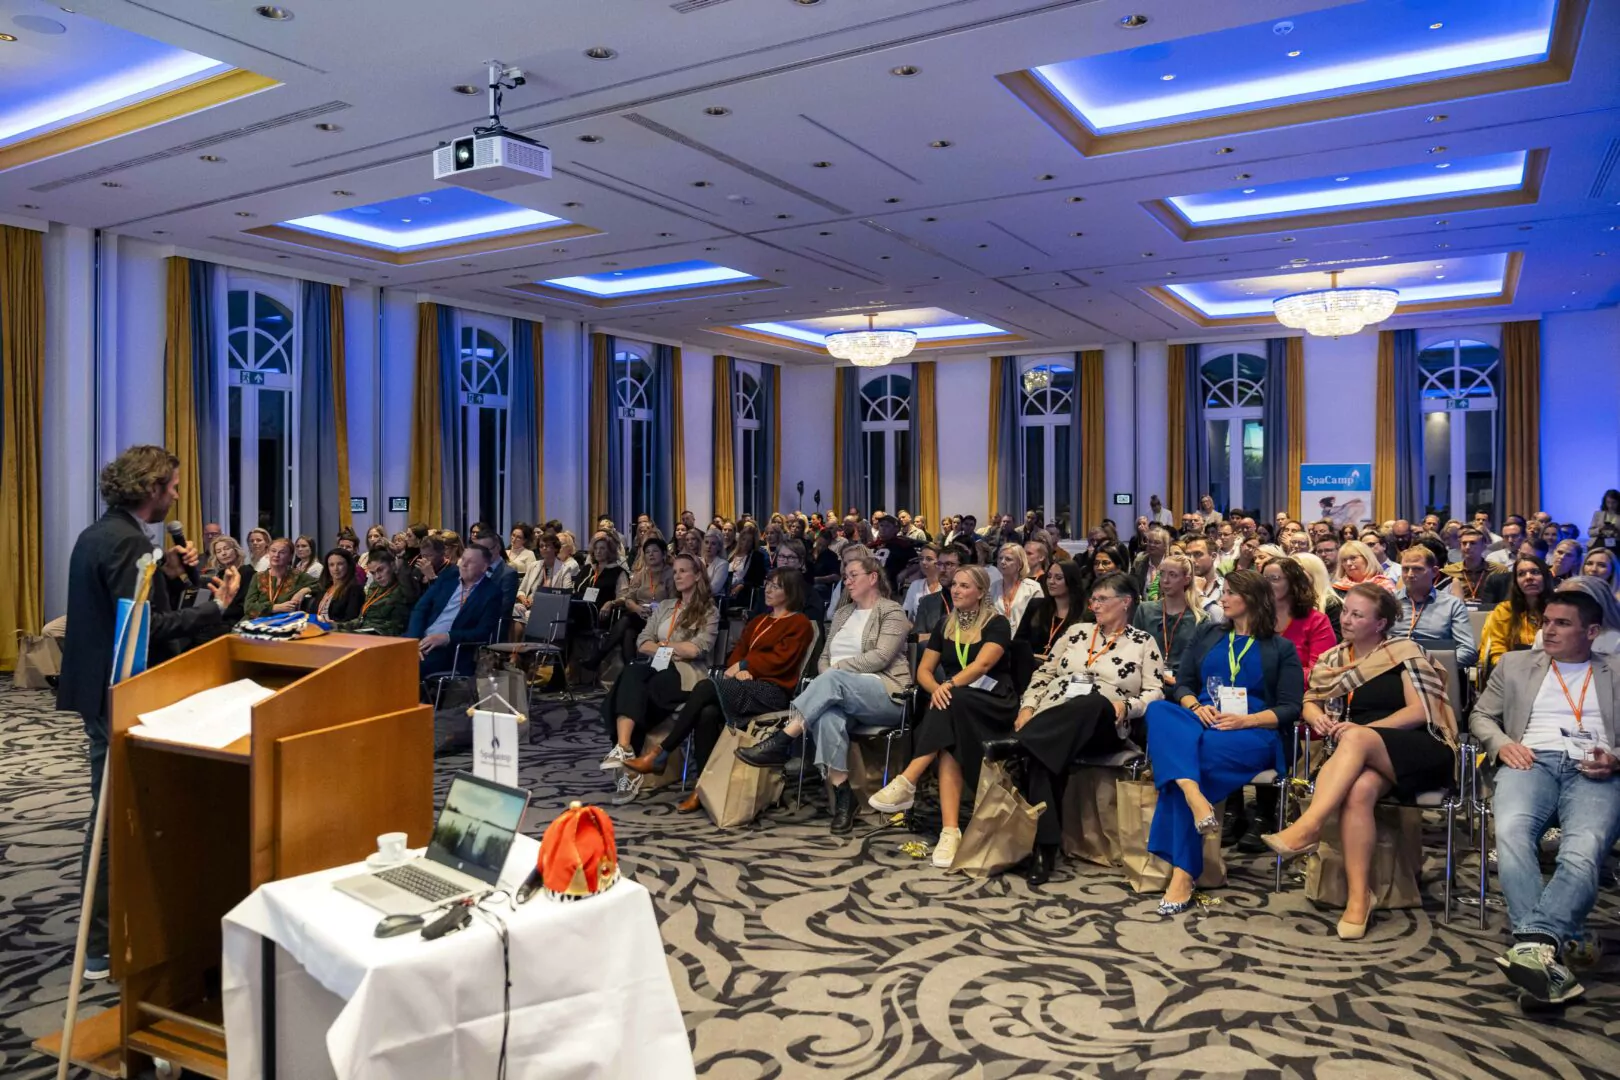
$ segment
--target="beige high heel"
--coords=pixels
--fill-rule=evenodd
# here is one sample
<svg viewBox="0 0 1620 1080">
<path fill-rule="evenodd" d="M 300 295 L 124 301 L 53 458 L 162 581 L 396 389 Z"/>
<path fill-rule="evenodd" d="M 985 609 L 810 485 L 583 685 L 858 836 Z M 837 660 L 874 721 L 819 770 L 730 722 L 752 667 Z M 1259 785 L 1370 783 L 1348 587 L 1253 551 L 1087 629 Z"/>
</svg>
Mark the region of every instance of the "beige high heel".
<svg viewBox="0 0 1620 1080">
<path fill-rule="evenodd" d="M 1360 923 L 1354 923 L 1342 918 L 1337 922 L 1337 934 L 1340 939 L 1349 941 L 1363 939 L 1371 923 L 1376 903 L 1375 895 L 1370 889 L 1367 894 L 1368 904 L 1367 915 L 1365 921 Z"/>
</svg>

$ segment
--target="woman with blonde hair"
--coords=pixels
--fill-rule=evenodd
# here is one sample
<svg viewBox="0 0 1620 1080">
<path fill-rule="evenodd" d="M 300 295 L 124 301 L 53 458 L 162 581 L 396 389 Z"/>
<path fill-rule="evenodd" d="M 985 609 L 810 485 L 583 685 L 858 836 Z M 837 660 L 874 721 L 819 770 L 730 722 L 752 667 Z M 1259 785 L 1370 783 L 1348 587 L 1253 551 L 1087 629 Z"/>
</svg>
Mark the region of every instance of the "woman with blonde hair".
<svg viewBox="0 0 1620 1080">
<path fill-rule="evenodd" d="M 1342 544 L 1339 551 L 1338 564 L 1340 575 L 1332 587 L 1340 594 L 1347 593 L 1354 585 L 1364 582 L 1374 583 L 1393 593 L 1397 587 L 1382 571 L 1382 564 L 1372 549 L 1359 540 L 1349 540 Z"/>
<path fill-rule="evenodd" d="M 953 610 L 945 614 L 934 628 L 918 666 L 917 682 L 930 704 L 916 730 L 916 756 L 892 782 L 868 800 L 873 809 L 888 814 L 904 811 L 914 803 L 917 784 L 937 758 L 942 820 L 942 829 L 932 857 L 935 867 L 950 868 L 962 835 L 959 826 L 963 790 L 976 791 L 984 741 L 1010 735 L 1018 712 L 1018 697 L 1012 684 L 1011 625 L 990 599 L 990 579 L 981 565 L 961 567 L 952 575 Z"/>
<path fill-rule="evenodd" d="M 1017 543 L 1009 542 L 1001 545 L 996 554 L 996 569 L 1000 572 L 989 582 L 989 599 L 1008 622 L 1014 634 L 1017 630 L 1030 603 L 1042 595 L 1039 582 L 1031 576 L 1028 560 L 1024 547 Z"/>
<path fill-rule="evenodd" d="M 1158 570 L 1160 590 L 1158 600 L 1142 601 L 1129 616 L 1132 626 L 1149 634 L 1163 659 L 1165 669 L 1164 680 L 1167 685 L 1174 685 L 1174 674 L 1183 657 L 1186 647 L 1207 617 L 1197 585 L 1193 562 L 1188 556 L 1171 554 L 1162 559 Z"/>
<path fill-rule="evenodd" d="M 1292 556 L 1309 577 L 1316 600 L 1317 609 L 1327 616 L 1336 640 L 1340 639 L 1339 621 L 1342 603 L 1334 589 L 1325 562 L 1318 556 L 1309 552 L 1303 552 Z"/>
</svg>

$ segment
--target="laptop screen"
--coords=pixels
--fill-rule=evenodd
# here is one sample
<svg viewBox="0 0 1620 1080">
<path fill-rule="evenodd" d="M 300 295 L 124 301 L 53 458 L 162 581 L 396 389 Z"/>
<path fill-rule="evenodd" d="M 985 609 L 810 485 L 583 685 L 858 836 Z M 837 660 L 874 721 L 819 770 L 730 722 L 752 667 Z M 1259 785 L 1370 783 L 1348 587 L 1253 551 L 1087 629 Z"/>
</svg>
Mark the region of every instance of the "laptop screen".
<svg viewBox="0 0 1620 1080">
<path fill-rule="evenodd" d="M 498 880 L 515 833 L 521 825 L 528 798 L 526 791 L 507 787 L 466 774 L 458 774 L 453 779 L 443 807 L 438 817 L 426 858 L 492 884 Z"/>
</svg>

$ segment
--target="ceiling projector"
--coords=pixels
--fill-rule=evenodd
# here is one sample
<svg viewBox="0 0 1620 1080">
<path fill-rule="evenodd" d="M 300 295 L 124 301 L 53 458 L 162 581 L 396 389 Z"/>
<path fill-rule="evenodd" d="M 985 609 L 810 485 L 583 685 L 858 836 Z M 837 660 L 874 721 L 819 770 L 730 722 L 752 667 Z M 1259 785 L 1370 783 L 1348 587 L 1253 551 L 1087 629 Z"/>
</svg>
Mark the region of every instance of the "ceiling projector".
<svg viewBox="0 0 1620 1080">
<path fill-rule="evenodd" d="M 490 114 L 488 125 L 475 129 L 471 135 L 458 138 L 435 149 L 433 156 L 434 180 L 482 191 L 500 190 L 552 178 L 551 150 L 540 143 L 506 129 L 499 119 L 503 91 L 523 86 L 527 79 L 522 69 L 490 60 L 488 89 Z"/>
</svg>

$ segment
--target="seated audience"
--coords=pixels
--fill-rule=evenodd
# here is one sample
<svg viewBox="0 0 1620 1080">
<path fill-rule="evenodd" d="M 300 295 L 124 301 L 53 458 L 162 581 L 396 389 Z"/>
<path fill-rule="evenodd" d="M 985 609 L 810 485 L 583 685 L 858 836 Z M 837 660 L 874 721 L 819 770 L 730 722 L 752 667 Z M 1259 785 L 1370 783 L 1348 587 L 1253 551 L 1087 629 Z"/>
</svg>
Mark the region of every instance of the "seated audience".
<svg viewBox="0 0 1620 1080">
<path fill-rule="evenodd" d="M 704 680 L 719 621 L 719 611 L 708 591 L 707 577 L 699 563 L 690 556 L 677 556 L 670 570 L 674 595 L 659 600 L 643 624 L 635 643 L 637 659 L 624 667 L 603 701 L 601 712 L 612 745 L 600 768 L 618 773 L 613 803 L 621 806 L 636 799 L 645 782 L 645 773 L 625 767 L 654 727 L 681 707 L 698 683 Z M 647 540 L 643 554 L 649 565 L 666 544 L 656 537 Z"/>
<path fill-rule="evenodd" d="M 1582 575 L 1600 579 L 1613 594 L 1617 588 L 1616 574 L 1616 556 L 1611 549 L 1594 545 L 1583 564 Z"/>
<path fill-rule="evenodd" d="M 801 613 L 806 589 L 803 576 L 798 569 L 777 568 L 768 575 L 763 590 L 769 608 L 748 622 L 729 654 L 722 676 L 697 681 L 681 706 L 674 723 L 663 742 L 649 741 L 641 754 L 624 762 L 624 768 L 643 774 L 657 773 L 665 767 L 666 749 L 681 746 L 689 736 L 693 737 L 692 775 L 700 775 L 708 761 L 724 724 L 788 708 L 815 633 L 811 620 Z M 700 806 L 695 788 L 676 808 L 682 813 L 695 812 Z"/>
<path fill-rule="evenodd" d="M 507 562 L 522 578 L 536 562 L 536 536 L 534 528 L 525 522 L 518 522 L 513 526 L 509 535 Z"/>
<path fill-rule="evenodd" d="M 923 597 L 939 594 L 942 590 L 939 559 L 940 547 L 932 544 L 922 544 L 918 550 L 918 564 L 920 576 L 911 582 L 904 595 L 901 605 L 909 619 L 916 621 L 918 605 Z"/>
<path fill-rule="evenodd" d="M 1537 557 L 1521 555 L 1511 567 L 1512 582 L 1507 599 L 1493 608 L 1480 633 L 1479 651 L 1481 661 L 1487 668 L 1493 667 L 1505 653 L 1531 648 L 1541 624 L 1544 605 L 1552 590 L 1549 573 L 1545 564 Z"/>
<path fill-rule="evenodd" d="M 1402 614 L 1397 600 L 1379 586 L 1362 582 L 1345 595 L 1342 617 L 1346 640 L 1323 656 L 1311 673 L 1302 716 L 1318 736 L 1336 741 L 1336 748 L 1318 774 L 1310 804 L 1298 820 L 1280 832 L 1261 838 L 1276 853 L 1288 859 L 1315 851 L 1322 827 L 1335 812 L 1339 817 L 1348 900 L 1336 930 L 1340 939 L 1353 940 L 1365 936 L 1375 898 L 1369 886 L 1376 833 L 1373 808 L 1389 792 L 1408 803 L 1421 793 L 1456 786 L 1456 720 L 1448 697 L 1446 672 L 1414 642 L 1389 636 Z"/>
<path fill-rule="evenodd" d="M 938 556 L 938 571 L 941 587 L 938 592 L 921 596 L 918 601 L 916 614 L 912 621 L 914 635 L 918 643 L 926 645 L 932 629 L 951 608 L 951 591 L 948 586 L 958 568 L 971 564 L 971 558 L 963 544 L 952 544 L 945 547 Z"/>
<path fill-rule="evenodd" d="M 1171 878 L 1158 910 L 1167 917 L 1185 912 L 1192 904 L 1194 885 L 1203 868 L 1203 836 L 1220 830 L 1212 807 L 1267 769 L 1284 769 L 1283 748 L 1278 734 L 1298 721 L 1303 695 L 1303 671 L 1292 643 L 1275 633 L 1276 616 L 1272 590 L 1260 573 L 1234 570 L 1222 601 L 1225 624 L 1207 623 L 1198 628 L 1168 699 L 1147 706 L 1148 751 L 1159 795 L 1148 841 L 1148 851 L 1172 865 Z"/>
<path fill-rule="evenodd" d="M 1584 561 L 1585 551 L 1577 540 L 1559 540 L 1553 547 L 1548 562 L 1550 575 L 1555 585 L 1580 574 Z"/>
<path fill-rule="evenodd" d="M 1006 620 L 1015 634 L 1030 603 L 1042 595 L 1039 581 L 1031 577 L 1024 549 L 1020 544 L 1009 542 L 1001 545 L 996 555 L 996 574 L 990 583 L 989 599 Z"/>
<path fill-rule="evenodd" d="M 1015 647 L 1027 648 L 1034 663 L 1041 664 L 1048 660 L 1058 642 L 1071 627 L 1081 622 L 1081 605 L 1085 596 L 1079 568 L 1073 562 L 1052 564 L 1043 578 L 1044 595 L 1030 604 L 1014 637 Z"/>
<path fill-rule="evenodd" d="M 1038 531 L 1023 542 L 1030 578 L 1039 581 L 1043 579 L 1046 571 L 1052 562 L 1052 546 L 1044 533 Z"/>
<path fill-rule="evenodd" d="M 1401 616 L 1386 632 L 1393 639 L 1409 639 L 1425 649 L 1455 651 L 1458 669 L 1473 667 L 1478 659 L 1478 650 L 1468 608 L 1459 598 L 1435 588 L 1439 573 L 1437 561 L 1432 551 L 1420 543 L 1409 548 L 1401 555 L 1403 583 L 1396 593 Z"/>
<path fill-rule="evenodd" d="M 618 651 L 625 664 L 635 659 L 646 622 L 658 605 L 675 595 L 676 586 L 672 567 L 669 562 L 666 542 L 659 537 L 649 537 L 644 544 L 640 566 L 629 574 L 623 594 L 601 604 L 605 614 L 617 609 L 621 616 L 609 628 L 593 652 L 581 660 L 582 667 L 597 670 L 614 651 Z"/>
<path fill-rule="evenodd" d="M 1320 538 L 1313 544 L 1312 551 L 1324 564 L 1331 578 L 1337 575 L 1337 563 L 1340 544 L 1337 538 L 1330 534 Z"/>
<path fill-rule="evenodd" d="M 791 703 L 789 720 L 753 747 L 737 751 L 737 758 L 755 767 L 780 767 L 789 760 L 793 741 L 808 732 L 814 745 L 814 761 L 829 785 L 833 832 L 846 833 L 853 828 L 853 797 L 848 782 L 849 731 L 858 726 L 898 727 L 903 718 L 903 707 L 894 697 L 913 682 L 905 652 L 908 624 L 901 606 L 885 596 L 887 579 L 880 564 L 868 553 L 858 553 L 844 564 L 844 584 L 850 601 L 834 610 L 828 637 L 817 661 L 818 674 Z"/>
<path fill-rule="evenodd" d="M 1561 583 L 1554 589 L 1554 593 L 1577 591 L 1586 593 L 1598 604 L 1601 614 L 1599 635 L 1591 642 L 1591 650 L 1596 653 L 1609 656 L 1620 654 L 1620 601 L 1602 579 L 1578 575 Z M 1542 634 L 1538 632 L 1533 648 L 1544 649 Z"/>
<path fill-rule="evenodd" d="M 910 808 L 915 798 L 916 784 L 937 758 L 942 820 L 942 829 L 933 854 L 934 866 L 949 868 L 960 841 L 961 798 L 964 790 L 976 791 L 984 740 L 1010 735 L 1018 711 L 1018 699 L 1011 682 L 1010 647 L 1012 634 L 1007 618 L 994 608 L 989 597 L 990 581 L 982 566 L 959 568 L 952 580 L 953 611 L 934 628 L 918 667 L 917 680 L 921 693 L 928 695 L 928 707 L 915 732 L 915 757 L 891 783 L 868 800 L 873 808 L 888 815 Z"/>
<path fill-rule="evenodd" d="M 242 615 L 248 619 L 300 610 L 304 601 L 317 586 L 316 579 L 292 570 L 292 543 L 284 538 L 278 538 L 270 543 L 267 555 L 267 569 L 254 575 L 243 604 Z"/>
<path fill-rule="evenodd" d="M 494 530 L 486 528 L 474 543 L 485 548 L 490 561 L 489 577 L 498 586 L 503 602 L 502 615 L 503 621 L 515 606 L 522 575 L 506 561 L 506 553 L 498 534 Z"/>
<path fill-rule="evenodd" d="M 517 600 L 511 613 L 515 623 L 526 623 L 535 594 L 542 590 L 573 590 L 579 569 L 576 563 L 562 556 L 560 537 L 556 534 L 541 533 L 536 543 L 533 560 L 523 575 L 518 587 Z M 519 628 L 514 636 L 520 636 L 523 630 Z"/>
<path fill-rule="evenodd" d="M 1330 573 L 1323 560 L 1311 553 L 1300 553 L 1293 558 L 1305 571 L 1310 580 L 1317 599 L 1317 608 L 1327 616 L 1336 641 L 1341 639 L 1339 621 L 1342 605 L 1338 594 L 1332 586 Z"/>
<path fill-rule="evenodd" d="M 1183 659 L 1188 642 L 1194 637 L 1196 629 L 1208 619 L 1193 581 L 1193 560 L 1185 555 L 1169 555 L 1160 566 L 1160 594 L 1157 600 L 1143 602 L 1134 609 L 1131 625 L 1150 634 L 1163 660 L 1165 689 L 1174 684 L 1176 667 Z"/>
<path fill-rule="evenodd" d="M 1284 557 L 1269 561 L 1262 573 L 1271 587 L 1276 615 L 1276 631 L 1294 645 L 1304 672 L 1310 672 L 1319 657 L 1336 646 L 1338 641 L 1328 618 L 1318 607 L 1315 588 L 1302 564 L 1295 557 Z"/>
<path fill-rule="evenodd" d="M 753 599 L 753 593 L 762 586 L 768 567 L 764 552 L 759 549 L 760 539 L 757 529 L 750 524 L 737 528 L 734 545 L 729 556 L 729 575 L 725 606 L 746 607 Z"/>
<path fill-rule="evenodd" d="M 1341 595 L 1355 585 L 1364 581 L 1377 584 L 1393 592 L 1395 588 L 1393 581 L 1385 574 L 1382 561 L 1376 553 L 1362 541 L 1354 540 L 1341 543 L 1338 560 L 1340 575 L 1333 586 Z"/>
<path fill-rule="evenodd" d="M 891 596 L 903 594 L 900 584 L 901 575 L 915 557 L 917 544 L 909 538 L 901 535 L 899 519 L 886 514 L 876 522 L 877 540 L 873 549 L 874 554 L 884 566 Z"/>
<path fill-rule="evenodd" d="M 490 579 L 488 551 L 479 544 L 464 548 L 457 564 L 457 573 L 441 573 L 413 607 L 406 636 L 419 639 L 420 673 L 423 678 L 455 669 L 459 674 L 470 675 L 475 667 L 477 646 L 494 641 L 503 615 L 508 608 L 503 605 L 498 585 Z"/>
<path fill-rule="evenodd" d="M 257 527 L 249 531 L 247 538 L 248 552 L 248 563 L 257 572 L 264 572 L 269 567 L 269 549 L 273 538 L 267 529 Z"/>
<path fill-rule="evenodd" d="M 397 564 L 391 551 L 385 548 L 378 548 L 369 553 L 371 570 L 359 613 L 355 618 L 336 624 L 335 629 L 344 632 L 369 632 L 387 636 L 402 636 L 406 631 L 412 611 L 413 602 L 399 579 Z"/>
<path fill-rule="evenodd" d="M 1504 567 L 1510 566 L 1514 559 L 1525 545 L 1532 537 L 1523 518 L 1516 515 L 1510 515 L 1505 519 L 1500 537 L 1488 547 L 1487 560 Z M 1540 541 L 1540 532 L 1533 534 L 1535 541 Z"/>
<path fill-rule="evenodd" d="M 362 585 L 356 580 L 354 556 L 345 548 L 337 547 L 327 553 L 316 587 L 306 599 L 304 607 L 323 621 L 330 623 L 345 622 L 358 617 L 364 598 Z"/>
<path fill-rule="evenodd" d="M 1105 540 L 1100 543 L 1091 546 L 1087 553 L 1085 586 L 1087 597 L 1095 582 L 1114 573 L 1129 573 L 1132 565 L 1124 547 L 1117 541 Z M 1087 621 L 1092 621 L 1088 606 L 1083 618 Z"/>
<path fill-rule="evenodd" d="M 1589 524 L 1588 535 L 1592 536 L 1605 526 L 1620 527 L 1620 490 L 1608 489 L 1603 494 L 1599 509 L 1593 514 Z"/>
<path fill-rule="evenodd" d="M 1459 560 L 1445 566 L 1442 571 L 1450 580 L 1449 591 L 1472 609 L 1491 609 L 1506 599 L 1512 576 L 1506 567 L 1486 559 L 1488 543 L 1484 533 L 1472 526 L 1463 526 L 1458 531 Z"/>
<path fill-rule="evenodd" d="M 223 610 L 221 621 L 200 628 L 194 640 L 199 644 L 226 634 L 244 617 L 246 597 L 256 573 L 253 567 L 245 562 L 243 552 L 234 538 L 221 535 L 214 540 L 209 548 L 210 556 L 206 571 L 223 578 L 229 569 L 235 568 L 239 575 L 239 585 L 234 597 Z M 199 595 L 207 596 L 207 588 L 199 590 Z"/>
<path fill-rule="evenodd" d="M 321 571 L 321 562 L 317 548 L 313 538 L 307 535 L 300 535 L 294 540 L 292 568 L 294 572 L 313 577 L 318 576 Z"/>
<path fill-rule="evenodd" d="M 795 571 L 802 576 L 808 572 L 808 558 L 805 546 L 802 541 L 788 537 L 782 541 L 777 552 L 775 569 Z M 825 604 L 817 593 L 809 587 L 806 576 L 801 605 L 798 609 L 814 624 L 824 623 L 826 612 Z M 770 604 L 761 590 L 761 602 L 764 606 Z M 763 613 L 763 608 L 753 614 Z"/>
<path fill-rule="evenodd" d="M 1589 595 L 1574 591 L 1551 594 L 1545 609 L 1543 651 L 1510 653 L 1497 664 L 1470 715 L 1470 730 L 1500 767 L 1495 772 L 1493 800 L 1498 875 L 1515 943 L 1497 961 L 1507 978 L 1537 1004 L 1563 1005 L 1585 992 L 1561 958 L 1565 944 L 1582 939 L 1586 918 L 1597 899 L 1601 866 L 1620 834 L 1620 785 L 1615 782 L 1616 717 L 1605 713 L 1602 704 L 1620 702 L 1620 661 L 1591 653 L 1591 642 L 1599 634 L 1601 612 Z M 1543 833 L 1556 817 L 1561 829 L 1552 881 L 1543 878 L 1541 852 Z"/>
<path fill-rule="evenodd" d="M 389 537 L 382 525 L 373 525 L 367 531 L 366 535 L 365 550 L 359 555 L 358 566 L 369 573 L 371 552 L 378 549 L 387 549 L 389 545 Z"/>
<path fill-rule="evenodd" d="M 1129 624 L 1137 596 L 1135 580 L 1120 573 L 1098 581 L 1089 600 L 1097 620 L 1092 624 L 1076 624 L 1064 634 L 1024 691 L 1011 740 L 1028 755 L 1024 791 L 1031 804 L 1047 804 L 1037 823 L 1036 848 L 1026 880 L 1034 887 L 1046 883 L 1054 870 L 1063 833 L 1063 804 L 1069 769 L 1078 756 L 1106 754 L 1126 748 L 1131 720 L 1141 720 L 1148 705 L 1164 697 L 1165 671 L 1161 655 L 1150 634 Z M 999 744 L 992 743 L 986 754 L 999 752 Z"/>
<path fill-rule="evenodd" d="M 1143 551 L 1135 557 L 1129 572 L 1136 582 L 1139 595 L 1145 599 L 1156 599 L 1158 595 L 1158 581 L 1159 567 L 1170 548 L 1170 533 L 1161 526 L 1152 525 L 1146 531 Z"/>
</svg>

